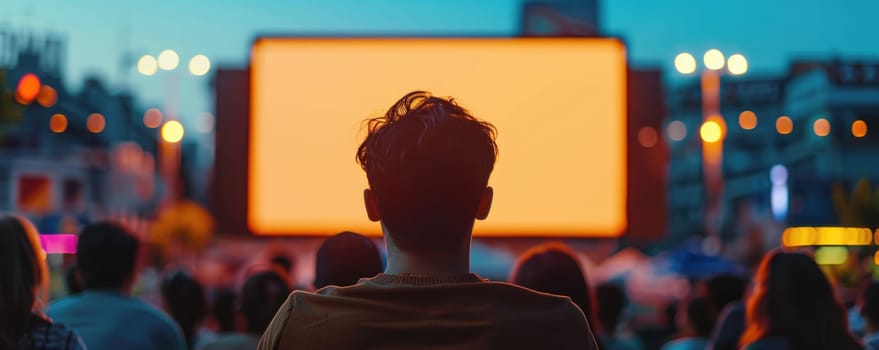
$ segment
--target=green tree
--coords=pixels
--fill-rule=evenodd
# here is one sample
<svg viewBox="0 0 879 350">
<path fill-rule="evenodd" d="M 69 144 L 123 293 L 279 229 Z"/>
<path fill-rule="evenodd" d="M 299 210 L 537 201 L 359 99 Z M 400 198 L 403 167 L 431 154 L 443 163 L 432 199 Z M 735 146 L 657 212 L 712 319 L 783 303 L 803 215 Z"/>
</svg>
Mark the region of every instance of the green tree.
<svg viewBox="0 0 879 350">
<path fill-rule="evenodd" d="M 879 189 L 874 190 L 867 179 L 860 179 L 850 193 L 846 193 L 844 187 L 840 184 L 835 185 L 833 191 L 833 198 L 835 207 L 839 218 L 842 225 L 852 227 L 864 227 L 875 228 L 879 227 Z"/>
<path fill-rule="evenodd" d="M 22 106 L 16 102 L 14 97 L 15 93 L 14 88 L 8 88 L 6 85 L 6 71 L 0 68 L 0 135 L 2 135 L 3 129 L 2 125 L 20 122 L 22 115 Z"/>
</svg>

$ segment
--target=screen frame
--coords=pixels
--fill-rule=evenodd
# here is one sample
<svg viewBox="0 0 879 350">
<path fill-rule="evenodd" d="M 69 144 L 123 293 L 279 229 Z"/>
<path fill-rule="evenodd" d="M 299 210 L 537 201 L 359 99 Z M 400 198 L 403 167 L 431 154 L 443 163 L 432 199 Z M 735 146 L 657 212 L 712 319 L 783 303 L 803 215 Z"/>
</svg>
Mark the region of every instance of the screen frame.
<svg viewBox="0 0 879 350">
<path fill-rule="evenodd" d="M 340 40 L 411 40 L 415 39 L 432 40 L 500 40 L 523 41 L 562 40 L 586 40 L 614 41 L 621 47 L 624 59 L 622 66 L 623 113 L 624 117 L 623 126 L 622 150 L 625 158 L 624 164 L 628 159 L 631 146 L 630 131 L 630 113 L 629 88 L 630 68 L 627 47 L 623 39 L 616 37 L 573 36 L 538 37 L 534 36 L 519 37 L 501 36 L 486 36 L 476 35 L 472 36 L 418 35 L 373 36 L 367 35 L 301 35 L 268 34 L 259 36 L 251 42 L 251 59 L 245 71 L 248 79 L 248 85 L 246 91 L 247 116 L 245 135 L 242 140 L 247 147 L 245 159 L 245 176 L 240 182 L 245 185 L 243 224 L 245 231 L 253 236 L 296 239 L 301 238 L 325 238 L 332 235 L 318 233 L 294 231 L 283 233 L 255 231 L 251 216 L 250 177 L 251 153 L 250 148 L 253 129 L 253 116 L 255 90 L 253 86 L 254 72 L 252 63 L 253 49 L 262 42 L 273 40 L 319 41 Z M 628 209 L 631 196 L 630 190 L 631 184 L 627 179 L 623 184 L 623 203 L 625 207 L 623 214 L 624 221 L 618 232 L 596 234 L 592 232 L 568 232 L 564 234 L 516 234 L 507 236 L 494 234 L 484 235 L 474 233 L 473 238 L 483 240 L 528 239 L 554 239 L 575 240 L 618 239 L 624 237 L 627 232 L 633 215 Z M 627 163 L 623 168 L 623 177 L 630 177 L 630 167 Z M 375 237 L 382 237 L 379 229 L 379 233 L 370 232 L 366 236 Z M 376 228 L 381 224 L 375 222 Z M 366 219 L 365 208 L 363 214 Z M 488 220 L 492 220 L 490 214 Z"/>
</svg>

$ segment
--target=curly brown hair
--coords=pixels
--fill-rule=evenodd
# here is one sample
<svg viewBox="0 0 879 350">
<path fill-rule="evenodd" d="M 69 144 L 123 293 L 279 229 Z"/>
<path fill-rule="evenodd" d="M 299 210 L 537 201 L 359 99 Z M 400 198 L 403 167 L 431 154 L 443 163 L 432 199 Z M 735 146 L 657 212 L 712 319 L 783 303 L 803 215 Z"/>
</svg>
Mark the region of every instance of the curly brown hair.
<svg viewBox="0 0 879 350">
<path fill-rule="evenodd" d="M 385 227 L 398 246 L 405 250 L 439 250 L 451 248 L 464 237 L 470 235 L 481 196 L 486 187 L 497 157 L 496 130 L 492 124 L 477 119 L 453 100 L 436 97 L 424 91 L 415 91 L 406 95 L 395 103 L 385 115 L 366 120 L 368 135 L 357 151 L 357 159 L 366 174 Z"/>
</svg>

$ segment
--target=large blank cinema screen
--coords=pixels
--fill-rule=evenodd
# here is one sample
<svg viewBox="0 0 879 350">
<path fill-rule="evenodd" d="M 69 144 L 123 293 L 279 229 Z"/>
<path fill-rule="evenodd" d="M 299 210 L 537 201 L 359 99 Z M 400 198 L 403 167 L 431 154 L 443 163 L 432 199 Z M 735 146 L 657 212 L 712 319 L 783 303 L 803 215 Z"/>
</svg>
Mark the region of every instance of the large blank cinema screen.
<svg viewBox="0 0 879 350">
<path fill-rule="evenodd" d="M 251 82 L 252 86 L 248 184 L 248 223 L 252 233 L 270 235 L 330 235 L 345 230 L 377 235 L 381 226 L 368 220 L 363 205 L 363 191 L 368 185 L 364 173 L 355 161 L 355 151 L 365 135 L 363 120 L 383 114 L 397 99 L 414 90 L 426 90 L 437 96 L 452 97 L 477 117 L 495 124 L 498 131 L 499 157 L 489 183 L 495 194 L 491 215 L 475 227 L 475 236 L 534 237 L 612 237 L 622 234 L 626 225 L 626 172 L 625 47 L 614 39 L 341 39 L 273 38 L 256 40 L 252 50 Z"/>
</svg>

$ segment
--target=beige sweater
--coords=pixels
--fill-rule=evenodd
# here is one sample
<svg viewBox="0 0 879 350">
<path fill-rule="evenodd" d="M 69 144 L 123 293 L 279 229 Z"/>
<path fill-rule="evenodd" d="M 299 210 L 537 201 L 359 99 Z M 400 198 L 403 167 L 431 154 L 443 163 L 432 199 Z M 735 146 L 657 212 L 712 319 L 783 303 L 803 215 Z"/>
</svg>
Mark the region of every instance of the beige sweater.
<svg viewBox="0 0 879 350">
<path fill-rule="evenodd" d="M 348 287 L 329 286 L 314 293 L 297 291 L 292 294 L 278 312 L 261 339 L 258 350 L 316 349 L 597 349 L 596 341 L 582 312 L 569 298 L 541 293 L 505 283 L 487 281 L 473 274 L 444 278 L 380 274 L 374 278 L 361 280 L 358 284 Z"/>
</svg>

